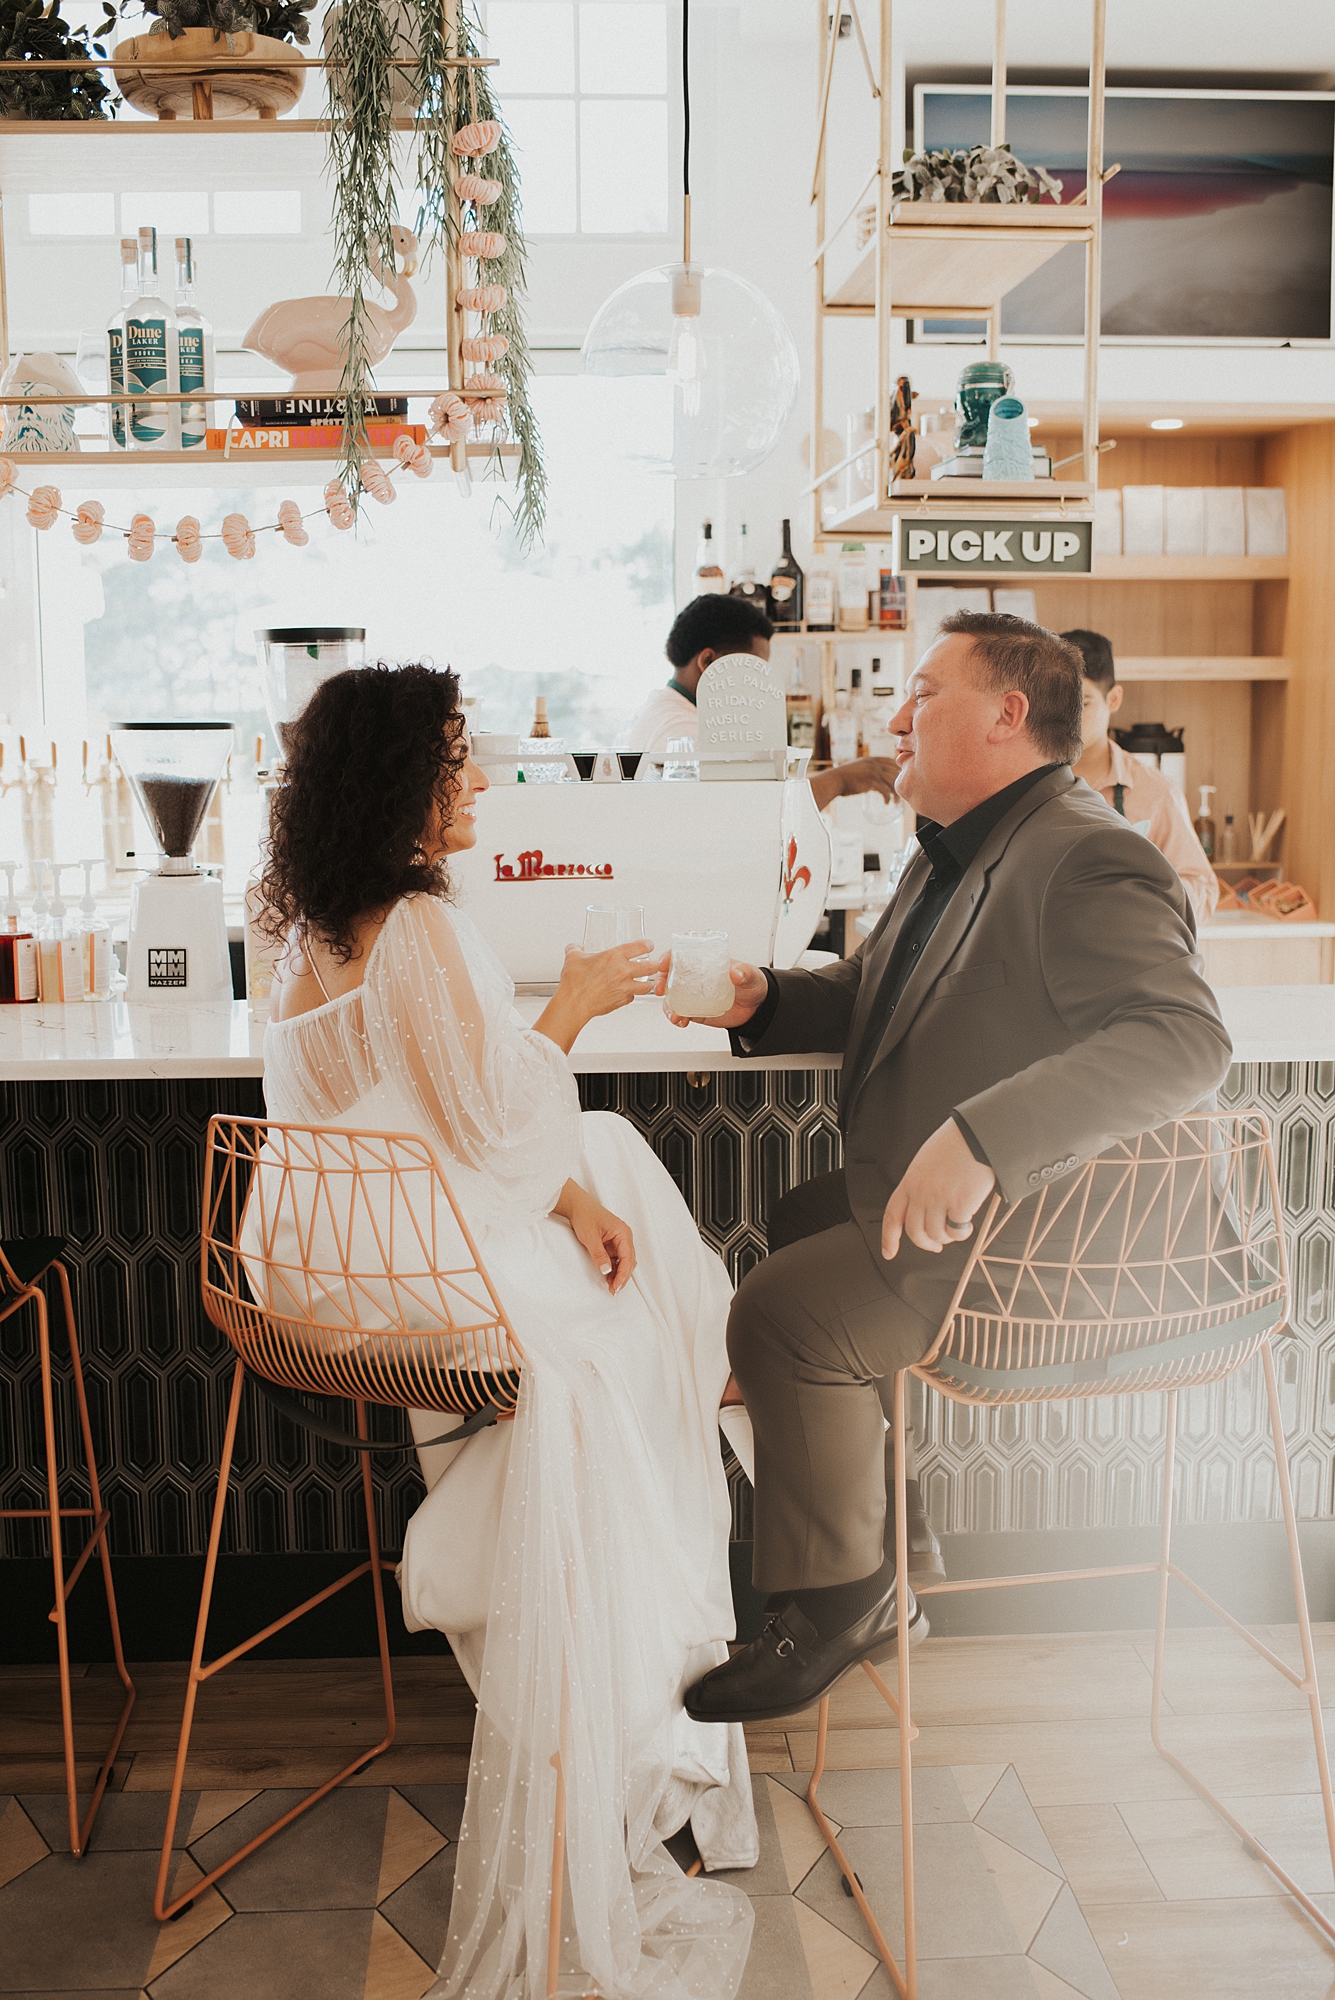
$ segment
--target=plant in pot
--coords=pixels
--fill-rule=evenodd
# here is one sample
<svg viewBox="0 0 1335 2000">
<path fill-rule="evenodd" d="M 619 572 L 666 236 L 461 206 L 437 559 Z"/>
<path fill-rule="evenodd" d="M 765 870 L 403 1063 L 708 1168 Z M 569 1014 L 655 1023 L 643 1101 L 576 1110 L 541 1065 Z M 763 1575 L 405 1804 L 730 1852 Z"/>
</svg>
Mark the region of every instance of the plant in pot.
<svg viewBox="0 0 1335 2000">
<path fill-rule="evenodd" d="M 546 484 L 539 433 L 529 396 L 530 359 L 523 313 L 526 261 L 518 170 L 486 69 L 475 66 L 480 52 L 461 0 L 342 0 L 327 40 L 336 284 L 348 301 L 341 394 L 346 398 L 342 484 L 355 505 L 372 386 L 367 351 L 370 334 L 366 295 L 379 269 L 392 271 L 400 186 L 421 190 L 416 230 L 421 258 L 446 254 L 458 281 L 447 307 L 451 329 L 451 393 L 437 398 L 437 432 L 460 444 L 469 436 L 513 439 L 520 448 L 517 494 L 511 513 L 523 547 L 542 534 Z M 395 118 L 411 121 L 407 144 L 396 149 Z"/>
<path fill-rule="evenodd" d="M 309 43 L 308 15 L 316 0 L 144 0 L 141 11 L 156 17 L 147 34 L 116 45 L 116 78 L 126 98 L 138 108 L 165 119 L 257 116 L 264 121 L 292 108 L 302 93 L 306 72 L 294 65 L 292 45 Z M 265 68 L 232 68 L 237 61 L 253 65 L 258 58 Z"/>
<path fill-rule="evenodd" d="M 103 18 L 95 29 L 71 27 L 61 16 L 59 1 L 44 11 L 43 0 L 0 0 L 0 52 L 5 60 L 32 62 L 30 71 L 0 71 L 0 115 L 7 119 L 88 121 L 106 119 L 116 107 L 111 87 L 98 70 L 55 70 L 43 66 L 56 60 L 71 61 L 106 56 L 105 46 L 93 37 L 106 35 L 117 19 L 116 7 L 103 0 Z"/>
</svg>

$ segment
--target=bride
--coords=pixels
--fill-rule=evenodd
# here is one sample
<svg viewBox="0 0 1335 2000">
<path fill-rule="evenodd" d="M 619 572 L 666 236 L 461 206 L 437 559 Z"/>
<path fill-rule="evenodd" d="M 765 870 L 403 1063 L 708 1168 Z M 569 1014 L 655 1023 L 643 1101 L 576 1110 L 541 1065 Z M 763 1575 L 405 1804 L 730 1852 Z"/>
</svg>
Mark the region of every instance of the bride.
<svg viewBox="0 0 1335 2000">
<path fill-rule="evenodd" d="M 407 1626 L 444 1631 L 479 1703 L 439 2000 L 546 2000 L 556 1749 L 564 1745 L 567 1850 L 559 1993 L 662 2000 L 730 2000 L 743 1977 L 752 1923 L 749 1899 L 730 1885 L 685 1877 L 662 1843 L 689 1822 L 707 1869 L 754 1866 L 759 1845 L 741 1728 L 690 1722 L 681 1691 L 725 1657 L 734 1630 L 727 1556 L 729 1511 L 717 1437 L 730 1284 L 655 1154 L 619 1116 L 580 1112 L 567 1054 L 582 1025 L 649 989 L 632 962 L 645 942 L 590 956 L 571 950 L 560 986 L 532 1030 L 514 1010 L 512 982 L 471 921 L 450 903 L 447 856 L 476 844 L 475 815 L 488 781 L 471 759 L 455 675 L 418 666 L 372 667 L 329 678 L 286 732 L 286 786 L 275 794 L 264 897 L 287 946 L 265 1044 L 267 1113 L 277 1121 L 420 1133 L 433 1144 L 526 1355 L 516 1420 L 421 1455 L 429 1492 L 407 1528 L 400 1579 Z M 440 1412 L 413 1413 L 418 1439 L 440 1432 Z"/>
</svg>

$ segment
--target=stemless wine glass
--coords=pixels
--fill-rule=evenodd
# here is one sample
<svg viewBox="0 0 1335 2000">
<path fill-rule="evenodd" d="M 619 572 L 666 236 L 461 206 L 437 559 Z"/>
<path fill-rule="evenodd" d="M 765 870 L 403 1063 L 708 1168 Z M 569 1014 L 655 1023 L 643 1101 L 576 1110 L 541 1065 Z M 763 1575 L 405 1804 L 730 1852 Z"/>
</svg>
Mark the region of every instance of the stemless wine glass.
<svg viewBox="0 0 1335 2000">
<path fill-rule="evenodd" d="M 727 1012 L 733 1003 L 734 989 L 729 975 L 730 959 L 727 934 L 720 930 L 698 933 L 673 934 L 670 967 L 665 996 L 671 1012 L 686 1017 L 709 1019 Z"/>
<path fill-rule="evenodd" d="M 645 937 L 643 906 L 601 907 L 590 905 L 586 907 L 583 948 L 586 953 L 602 952 L 620 944 L 630 943 Z"/>
</svg>

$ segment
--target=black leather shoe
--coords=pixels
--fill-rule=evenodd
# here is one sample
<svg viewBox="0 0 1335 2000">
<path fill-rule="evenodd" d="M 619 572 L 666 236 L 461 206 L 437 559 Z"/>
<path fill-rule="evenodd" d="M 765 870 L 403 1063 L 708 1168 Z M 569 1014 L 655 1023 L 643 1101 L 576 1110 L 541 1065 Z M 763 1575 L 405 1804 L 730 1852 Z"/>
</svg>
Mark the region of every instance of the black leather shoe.
<svg viewBox="0 0 1335 2000">
<path fill-rule="evenodd" d="M 687 1692 L 684 1705 L 691 1719 L 708 1722 L 763 1722 L 803 1709 L 823 1698 L 846 1671 L 867 1659 L 878 1666 L 895 1657 L 899 1635 L 897 1591 L 894 1584 L 867 1615 L 831 1639 L 821 1640 L 812 1624 L 793 1602 L 768 1616 L 761 1636 L 705 1676 Z M 910 1646 L 927 1636 L 929 1622 L 910 1589 L 905 1591 Z"/>
<path fill-rule="evenodd" d="M 918 1480 L 908 1480 L 906 1484 L 906 1503 L 908 1558 L 908 1574 L 912 1583 L 920 1585 L 932 1582 L 945 1582 L 947 1575 L 940 1544 L 925 1510 Z M 891 1483 L 887 1489 L 887 1513 L 884 1543 L 886 1558 L 893 1563 L 896 1557 L 894 1506 L 894 1487 Z"/>
</svg>

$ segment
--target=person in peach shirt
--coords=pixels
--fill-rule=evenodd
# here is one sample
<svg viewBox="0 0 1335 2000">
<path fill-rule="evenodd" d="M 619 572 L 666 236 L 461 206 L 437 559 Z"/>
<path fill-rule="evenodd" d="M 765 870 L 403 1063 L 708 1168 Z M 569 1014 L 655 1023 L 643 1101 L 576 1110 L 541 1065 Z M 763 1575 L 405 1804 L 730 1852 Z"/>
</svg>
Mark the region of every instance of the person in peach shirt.
<svg viewBox="0 0 1335 2000">
<path fill-rule="evenodd" d="M 1072 769 L 1158 847 L 1176 870 L 1190 898 L 1198 923 L 1209 918 L 1219 899 L 1219 881 L 1192 828 L 1184 799 L 1158 771 L 1147 768 L 1120 748 L 1109 734 L 1110 720 L 1122 704 L 1124 689 L 1117 683 L 1112 645 L 1104 635 L 1076 628 L 1060 635 L 1079 649 L 1084 661 L 1083 753 Z"/>
</svg>

